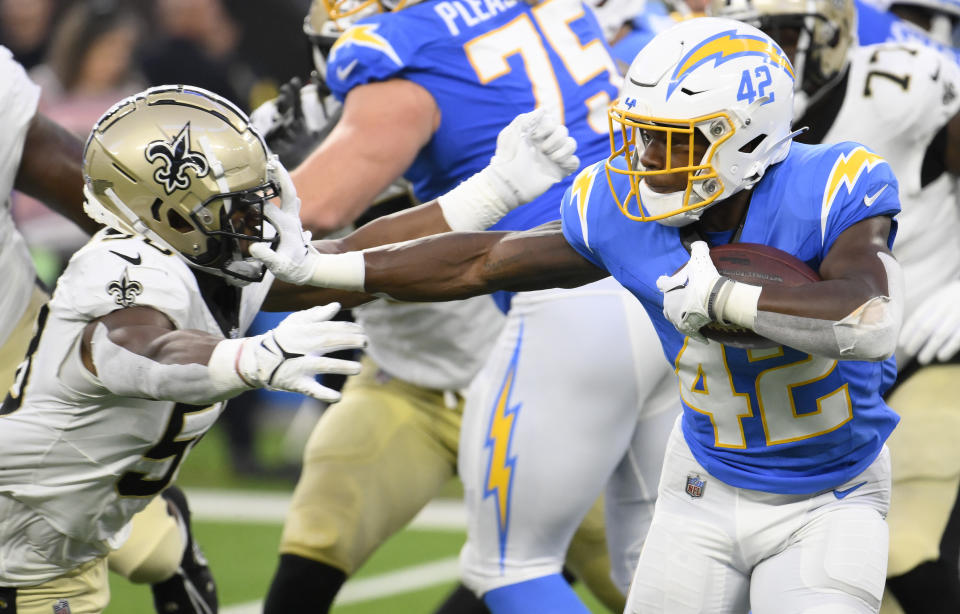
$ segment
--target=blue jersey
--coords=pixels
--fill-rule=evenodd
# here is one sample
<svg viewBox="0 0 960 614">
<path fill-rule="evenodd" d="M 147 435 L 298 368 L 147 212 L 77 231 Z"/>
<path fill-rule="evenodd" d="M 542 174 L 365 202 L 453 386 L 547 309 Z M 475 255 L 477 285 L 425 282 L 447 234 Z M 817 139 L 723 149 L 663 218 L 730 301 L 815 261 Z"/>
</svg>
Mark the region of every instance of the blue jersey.
<svg viewBox="0 0 960 614">
<path fill-rule="evenodd" d="M 494 152 L 498 132 L 517 115 L 540 106 L 557 109 L 578 145 L 577 155 L 586 162 L 606 156 L 610 151 L 606 107 L 616 94 L 620 79 L 596 18 L 579 0 L 548 0 L 533 6 L 518 0 L 428 0 L 393 13 L 380 14 L 361 20 L 342 34 L 330 53 L 327 77 L 332 93 L 342 100 L 352 88 L 369 82 L 400 78 L 422 85 L 434 98 L 442 115 L 439 128 L 405 174 L 419 200 L 426 202 L 446 192 L 487 165 Z M 567 178 L 536 200 L 507 215 L 495 229 L 527 229 L 559 218 L 559 202 L 571 179 Z"/>
<path fill-rule="evenodd" d="M 630 20 L 630 30 L 613 45 L 613 54 L 616 60 L 628 67 L 641 49 L 657 35 L 675 25 L 684 19 L 692 17 L 692 15 L 683 15 L 677 12 L 671 12 L 661 2 L 648 2 L 643 11 Z"/>
<path fill-rule="evenodd" d="M 946 56 L 960 63 L 960 50 L 942 43 L 931 38 L 919 27 L 909 23 L 888 11 L 883 11 L 862 0 L 857 0 L 855 4 L 857 9 L 858 37 L 860 45 L 868 45 L 886 42 L 914 42 L 937 49 Z"/>
<path fill-rule="evenodd" d="M 569 243 L 589 261 L 609 272 L 639 299 L 653 321 L 667 359 L 675 365 L 679 378 L 685 438 L 696 459 L 714 476 L 733 486 L 787 494 L 813 493 L 837 486 L 860 473 L 875 459 L 898 419 L 880 396 L 896 378 L 893 358 L 883 362 L 842 361 L 809 355 L 787 346 L 764 350 L 743 350 L 711 342 L 705 344 L 685 338 L 663 315 L 663 296 L 656 287 L 657 277 L 675 272 L 690 259 L 677 228 L 629 220 L 617 209 L 602 162 L 583 170 L 563 199 L 562 211 L 563 231 Z M 896 178 L 881 157 L 854 143 L 809 146 L 793 143 L 786 159 L 770 168 L 753 190 L 740 241 L 767 244 L 790 253 L 817 269 L 838 236 L 851 225 L 874 215 L 894 216 L 899 210 Z M 613 173 L 613 185 L 619 194 L 625 193 L 627 177 Z"/>
<path fill-rule="evenodd" d="M 653 37 L 677 23 L 677 19 L 666 8 L 663 4 L 656 2 L 648 2 L 643 11 L 631 19 L 629 31 L 613 45 L 613 54 L 616 59 L 628 66 L 637 54 Z"/>
</svg>

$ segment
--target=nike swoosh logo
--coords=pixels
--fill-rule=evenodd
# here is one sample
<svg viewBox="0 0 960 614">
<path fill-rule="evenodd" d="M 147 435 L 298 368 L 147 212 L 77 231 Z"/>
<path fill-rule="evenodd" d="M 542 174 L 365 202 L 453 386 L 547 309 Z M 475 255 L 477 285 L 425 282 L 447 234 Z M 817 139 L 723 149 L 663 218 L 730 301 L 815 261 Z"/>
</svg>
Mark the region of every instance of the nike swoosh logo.
<svg viewBox="0 0 960 614">
<path fill-rule="evenodd" d="M 888 186 L 886 183 L 881 189 L 871 196 L 866 196 L 865 194 L 863 201 L 865 206 L 868 207 L 872 206 L 872 205 Z"/>
<path fill-rule="evenodd" d="M 864 481 L 846 489 L 834 489 L 834 494 L 837 499 L 842 499 L 868 482 Z"/>
<path fill-rule="evenodd" d="M 127 255 L 117 252 L 113 250 L 109 250 L 110 252 L 128 262 L 134 265 L 140 265 L 142 261 L 141 254 L 137 253 L 136 257 L 131 257 Z"/>
<path fill-rule="evenodd" d="M 358 59 L 355 59 L 345 66 L 338 66 L 336 70 L 336 75 L 338 79 L 342 81 L 346 79 L 358 63 Z"/>
</svg>

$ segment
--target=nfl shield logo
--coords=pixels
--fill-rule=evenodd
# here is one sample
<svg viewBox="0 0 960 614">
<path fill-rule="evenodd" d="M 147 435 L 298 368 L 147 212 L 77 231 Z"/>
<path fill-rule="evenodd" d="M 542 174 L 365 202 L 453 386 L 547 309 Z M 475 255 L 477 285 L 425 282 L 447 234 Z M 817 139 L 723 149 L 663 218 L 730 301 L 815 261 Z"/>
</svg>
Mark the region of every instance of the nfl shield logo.
<svg viewBox="0 0 960 614">
<path fill-rule="evenodd" d="M 698 475 L 689 474 L 687 477 L 685 492 L 693 498 L 698 498 L 702 496 L 705 486 L 706 481 Z"/>
<path fill-rule="evenodd" d="M 71 610 L 68 601 L 65 599 L 61 599 L 56 602 L 53 606 L 53 614 L 71 614 Z"/>
</svg>

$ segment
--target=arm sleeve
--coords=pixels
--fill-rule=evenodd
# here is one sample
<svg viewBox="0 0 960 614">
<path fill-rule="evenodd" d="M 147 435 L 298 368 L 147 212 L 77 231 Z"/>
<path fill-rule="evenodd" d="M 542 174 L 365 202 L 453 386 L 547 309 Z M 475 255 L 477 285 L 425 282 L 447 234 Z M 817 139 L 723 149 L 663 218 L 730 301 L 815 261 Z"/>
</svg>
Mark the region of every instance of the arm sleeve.
<svg viewBox="0 0 960 614">
<path fill-rule="evenodd" d="M 215 348 L 208 365 L 196 364 L 162 364 L 128 350 L 111 342 L 106 325 L 99 324 L 95 329 L 91 342 L 91 354 L 98 373 L 96 377 L 104 388 L 118 396 L 180 402 L 198 405 L 206 405 L 232 397 L 250 388 L 240 379 L 232 365 L 240 347 L 240 340 L 223 341 Z"/>
</svg>

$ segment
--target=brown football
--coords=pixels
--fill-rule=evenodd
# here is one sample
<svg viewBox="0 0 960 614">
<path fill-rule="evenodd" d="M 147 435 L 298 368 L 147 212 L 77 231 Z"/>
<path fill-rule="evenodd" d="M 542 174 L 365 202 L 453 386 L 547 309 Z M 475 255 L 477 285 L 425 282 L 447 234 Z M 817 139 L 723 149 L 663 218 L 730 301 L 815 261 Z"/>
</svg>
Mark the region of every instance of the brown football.
<svg viewBox="0 0 960 614">
<path fill-rule="evenodd" d="M 797 286 L 821 280 L 819 274 L 796 257 L 782 250 L 766 245 L 751 243 L 732 243 L 711 248 L 710 252 L 711 258 L 719 273 L 737 281 L 761 286 L 772 285 Z M 751 330 L 734 326 L 726 326 L 713 322 L 700 329 L 702 333 L 708 338 L 733 347 L 755 349 L 775 346 L 777 343 L 761 336 Z"/>
</svg>

